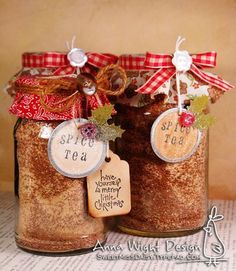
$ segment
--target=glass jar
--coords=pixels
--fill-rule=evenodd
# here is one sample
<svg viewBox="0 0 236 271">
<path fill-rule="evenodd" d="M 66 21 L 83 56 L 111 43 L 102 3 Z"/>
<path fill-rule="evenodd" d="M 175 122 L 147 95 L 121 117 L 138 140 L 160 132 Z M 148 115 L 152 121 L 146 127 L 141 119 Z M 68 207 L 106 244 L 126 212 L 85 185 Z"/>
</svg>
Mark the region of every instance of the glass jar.
<svg viewBox="0 0 236 271">
<path fill-rule="evenodd" d="M 41 67 L 32 68 L 30 72 L 19 74 L 14 83 L 15 99 L 9 111 L 19 117 L 14 130 L 15 154 L 15 191 L 17 206 L 17 214 L 15 235 L 16 243 L 21 248 L 36 253 L 65 254 L 75 252 L 81 253 L 91 249 L 95 246 L 98 240 L 103 244 L 106 239 L 106 221 L 102 218 L 94 218 L 89 215 L 87 207 L 88 206 L 86 178 L 75 179 L 63 176 L 54 168 L 49 160 L 47 147 L 50 134 L 62 121 L 80 117 L 86 117 L 89 109 L 97 105 L 96 97 L 100 98 L 99 101 L 101 105 L 108 102 L 104 94 L 86 97 L 85 94 L 78 96 L 73 104 L 70 101 L 70 106 L 63 110 L 54 111 L 60 100 L 66 100 L 67 95 L 71 95 L 71 87 L 75 83 L 68 83 L 73 80 L 74 76 L 55 77 L 57 81 L 56 86 L 63 82 L 61 94 L 50 93 L 49 95 L 41 95 L 42 88 L 39 88 L 39 80 L 43 79 L 45 89 L 46 87 L 46 79 L 45 75 L 41 73 L 44 69 Z M 51 83 L 54 78 L 49 67 L 47 70 L 48 79 Z M 70 90 L 64 90 L 68 86 Z M 35 70 L 38 71 L 35 76 Z"/>
<path fill-rule="evenodd" d="M 160 94 L 151 99 L 149 95 L 135 94 L 135 90 L 146 82 L 153 73 L 153 70 L 140 70 L 142 71 L 127 70 L 127 75 L 130 83 L 127 88 L 123 97 L 116 101 L 117 121 L 125 131 L 121 139 L 116 140 L 116 151 L 120 157 L 128 162 L 130 166 L 131 182 L 131 204 L 132 208 L 130 213 L 119 218 L 118 228 L 128 234 L 157 237 L 178 236 L 190 234 L 195 232 L 202 228 L 207 218 L 208 196 L 207 185 L 208 187 L 208 130 L 202 131 L 201 141 L 195 153 L 189 159 L 176 163 L 169 163 L 162 160 L 155 154 L 152 148 L 150 140 L 151 128 L 156 118 L 169 109 L 177 107 L 175 103 L 167 102 L 166 94 Z M 132 55 L 128 57 L 132 60 Z"/>
<path fill-rule="evenodd" d="M 123 231 L 131 234 L 147 236 L 179 236 L 194 232 L 199 229 L 204 225 L 207 214 L 207 188 L 208 166 L 208 139 L 207 132 L 203 133 L 200 145 L 195 153 L 188 159 L 182 162 L 176 163 L 167 163 L 156 156 L 152 149 L 150 141 L 150 133 L 152 124 L 158 116 L 174 106 L 169 104 L 164 104 L 163 99 L 141 108 L 132 107 L 125 105 L 117 105 L 116 108 L 119 116 L 118 122 L 125 131 L 121 139 L 117 140 L 117 151 L 120 157 L 128 162 L 130 166 L 131 182 L 131 211 L 127 216 L 122 216 L 119 220 L 119 228 Z M 152 113 L 146 116 L 146 112 Z"/>
</svg>

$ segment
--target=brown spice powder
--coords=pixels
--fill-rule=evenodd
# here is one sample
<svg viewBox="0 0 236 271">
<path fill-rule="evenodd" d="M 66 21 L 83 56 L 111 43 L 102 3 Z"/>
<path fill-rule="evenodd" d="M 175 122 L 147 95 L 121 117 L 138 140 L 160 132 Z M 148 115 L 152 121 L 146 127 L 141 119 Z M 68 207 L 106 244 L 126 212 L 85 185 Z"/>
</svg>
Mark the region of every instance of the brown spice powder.
<svg viewBox="0 0 236 271">
<path fill-rule="evenodd" d="M 207 132 L 203 132 L 200 145 L 195 153 L 188 159 L 179 163 L 166 163 L 156 156 L 152 149 L 150 142 L 150 135 L 151 127 L 156 118 L 161 114 L 175 105 L 164 104 L 164 96 L 158 95 L 154 103 L 140 108 L 131 107 L 126 105 L 117 105 L 118 114 L 117 121 L 125 131 L 121 139 L 117 141 L 117 150 L 122 159 L 126 160 L 130 166 L 131 180 L 132 208 L 129 214 L 120 218 L 119 225 L 127 228 L 149 233 L 165 233 L 195 230 L 203 226 L 207 213 L 207 175 L 208 147 Z M 144 114 L 146 112 L 152 113 L 148 115 Z"/>
<path fill-rule="evenodd" d="M 63 252 L 84 249 L 93 247 L 97 241 L 103 242 L 105 239 L 105 225 L 103 219 L 89 216 L 87 210 L 87 189 L 85 179 L 73 179 L 63 176 L 55 170 L 48 159 L 47 150 L 48 139 L 43 139 L 38 137 L 40 129 L 46 124 L 50 124 L 54 129 L 60 122 L 50 122 L 27 120 L 23 120 L 18 127 L 16 131 L 17 151 L 17 160 L 19 168 L 18 195 L 18 219 L 16 229 L 16 241 L 19 246 L 25 248 L 32 250 L 46 252 Z"/>
</svg>

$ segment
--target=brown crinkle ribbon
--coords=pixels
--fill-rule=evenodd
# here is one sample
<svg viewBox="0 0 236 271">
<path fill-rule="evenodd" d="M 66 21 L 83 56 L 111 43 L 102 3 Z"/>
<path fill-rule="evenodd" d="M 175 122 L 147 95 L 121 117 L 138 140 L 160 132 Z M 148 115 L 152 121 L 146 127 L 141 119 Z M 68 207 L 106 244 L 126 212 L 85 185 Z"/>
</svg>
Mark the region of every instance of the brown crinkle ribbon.
<svg viewBox="0 0 236 271">
<path fill-rule="evenodd" d="M 84 86 L 85 88 L 84 82 L 94 84 L 96 88 L 96 92 L 100 91 L 109 96 L 117 96 L 121 95 L 124 91 L 126 86 L 127 80 L 127 76 L 123 68 L 116 64 L 111 64 L 99 70 L 98 74 L 93 78 L 90 74 L 86 75 L 78 75 L 78 78 L 74 77 L 36 77 L 38 84 L 36 85 L 29 85 L 15 84 L 15 88 L 17 92 L 25 93 L 34 94 L 40 95 L 40 103 L 46 110 L 50 112 L 59 113 L 64 112 L 71 108 L 76 101 L 81 98 L 85 95 L 82 90 Z M 46 95 L 52 95 L 54 94 L 58 94 L 63 97 L 61 100 L 53 104 L 53 106 L 47 104 L 45 100 Z M 83 77 L 81 80 L 80 76 Z"/>
</svg>

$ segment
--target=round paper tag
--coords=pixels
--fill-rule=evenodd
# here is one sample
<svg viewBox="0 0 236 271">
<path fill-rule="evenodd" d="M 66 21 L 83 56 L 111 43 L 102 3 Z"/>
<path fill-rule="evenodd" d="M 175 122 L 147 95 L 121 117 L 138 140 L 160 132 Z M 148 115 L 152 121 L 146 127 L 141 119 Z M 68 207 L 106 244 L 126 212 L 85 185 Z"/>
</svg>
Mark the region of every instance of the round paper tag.
<svg viewBox="0 0 236 271">
<path fill-rule="evenodd" d="M 201 132 L 197 128 L 191 127 L 184 127 L 180 125 L 178 121 L 179 117 L 177 108 L 173 108 L 168 110 L 162 114 L 157 118 L 153 124 L 151 131 L 151 144 L 155 154 L 163 160 L 167 162 L 180 162 L 190 157 L 196 150 L 200 142 L 201 136 Z M 182 110 L 185 112 L 187 110 Z"/>
<path fill-rule="evenodd" d="M 86 119 L 80 119 L 76 119 L 65 121 L 56 127 L 52 133 L 48 143 L 48 156 L 50 161 L 55 169 L 63 175 L 68 177 L 75 178 L 81 178 L 89 175 L 99 169 L 103 163 L 106 157 L 107 145 L 105 142 L 94 139 L 89 139 L 83 138 L 78 128 L 80 124 L 88 122 Z"/>
</svg>

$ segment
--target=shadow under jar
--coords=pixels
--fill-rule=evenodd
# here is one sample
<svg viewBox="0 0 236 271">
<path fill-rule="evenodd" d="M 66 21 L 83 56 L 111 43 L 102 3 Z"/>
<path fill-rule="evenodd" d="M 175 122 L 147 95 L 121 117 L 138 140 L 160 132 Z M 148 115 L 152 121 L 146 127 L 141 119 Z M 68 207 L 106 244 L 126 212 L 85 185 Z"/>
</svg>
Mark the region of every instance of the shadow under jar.
<svg viewBox="0 0 236 271">
<path fill-rule="evenodd" d="M 153 71 L 131 71 L 127 70 L 127 74 L 130 83 L 127 88 L 124 95 L 116 101 L 116 108 L 117 112 L 116 121 L 125 131 L 120 139 L 116 140 L 116 151 L 120 157 L 128 162 L 130 167 L 131 183 L 131 212 L 128 214 L 119 218 L 118 225 L 119 229 L 129 234 L 154 237 L 182 236 L 194 233 L 203 227 L 207 218 L 208 198 L 208 130 L 202 131 L 200 143 L 195 153 L 189 158 L 181 162 L 173 163 L 166 162 L 160 159 L 154 152 L 151 145 L 150 138 L 151 128 L 156 118 L 169 109 L 178 107 L 176 104 L 166 102 L 166 95 L 160 94 L 151 99 L 148 95 L 137 94 L 135 90 L 143 84 L 153 73 Z"/>
</svg>

